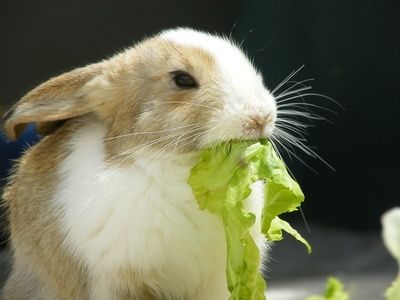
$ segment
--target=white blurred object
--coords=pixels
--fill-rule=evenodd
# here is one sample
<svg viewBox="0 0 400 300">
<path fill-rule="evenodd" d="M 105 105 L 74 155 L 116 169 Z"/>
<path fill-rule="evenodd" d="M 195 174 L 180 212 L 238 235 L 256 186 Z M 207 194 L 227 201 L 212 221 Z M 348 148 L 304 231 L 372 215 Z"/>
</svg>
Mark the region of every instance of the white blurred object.
<svg viewBox="0 0 400 300">
<path fill-rule="evenodd" d="M 278 289 L 273 289 L 269 291 L 267 291 L 266 296 L 267 300 L 302 300 L 306 298 L 306 297 L 310 295 L 310 292 L 302 289 L 294 288 L 276 288 Z"/>
<path fill-rule="evenodd" d="M 396 259 L 398 263 L 399 267 L 399 274 L 397 278 L 387 290 L 385 294 L 387 300 L 400 300 L 400 208 L 396 207 L 383 214 L 382 219 L 382 223 L 383 229 L 382 233 L 383 239 L 385 245 L 389 251 Z"/>
<path fill-rule="evenodd" d="M 382 219 L 381 218 L 383 229 L 382 234 L 384 243 L 387 248 L 391 254 L 395 257 L 400 266 L 400 207 L 397 207 L 390 210 L 383 214 Z"/>
</svg>

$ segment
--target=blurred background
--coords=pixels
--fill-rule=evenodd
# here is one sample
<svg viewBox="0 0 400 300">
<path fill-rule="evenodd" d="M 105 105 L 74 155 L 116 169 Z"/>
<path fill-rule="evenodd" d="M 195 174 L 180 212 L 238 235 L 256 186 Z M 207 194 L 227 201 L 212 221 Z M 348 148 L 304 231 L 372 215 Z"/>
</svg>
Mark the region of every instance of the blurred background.
<svg viewBox="0 0 400 300">
<path fill-rule="evenodd" d="M 400 86 L 400 2 L 392 0 L 302 0 L 226 0 L 178 1 L 174 0 L 120 1 L 93 0 L 81 1 L 1 1 L 0 6 L 0 31 L 3 45 L 0 49 L 0 114 L 4 112 L 27 92 L 50 77 L 107 57 L 143 38 L 170 27 L 185 26 L 232 36 L 245 50 L 264 75 L 266 84 L 271 90 L 293 71 L 304 65 L 292 80 L 299 81 L 312 78 L 313 92 L 324 94 L 339 101 L 345 110 L 326 99 L 319 97 L 307 97 L 306 101 L 334 110 L 336 114 L 319 110 L 330 122 L 314 122 L 314 127 L 309 129 L 308 143 L 325 160 L 335 168 L 334 172 L 320 160 L 311 158 L 297 149 L 295 153 L 300 159 L 283 154 L 288 165 L 302 186 L 307 198 L 302 213 L 295 213 L 288 217 L 314 245 L 314 254 L 308 257 L 301 247 L 288 239 L 274 247 L 266 275 L 271 283 L 271 299 L 298 299 L 302 288 L 308 293 L 322 287 L 325 274 L 339 274 L 350 282 L 350 287 L 357 291 L 357 285 L 371 288 L 366 295 L 355 292 L 355 299 L 379 299 L 381 292 L 395 275 L 395 263 L 384 250 L 379 234 L 381 213 L 400 203 L 398 188 L 400 160 L 398 143 L 400 98 L 398 90 Z M 0 186 L 4 185 L 12 160 L 17 158 L 24 149 L 38 140 L 34 128 L 30 128 L 18 142 L 10 143 L 0 137 Z M 297 296 L 290 293 L 291 288 L 297 290 Z M 6 246 L 4 233 L 1 245 Z"/>
</svg>

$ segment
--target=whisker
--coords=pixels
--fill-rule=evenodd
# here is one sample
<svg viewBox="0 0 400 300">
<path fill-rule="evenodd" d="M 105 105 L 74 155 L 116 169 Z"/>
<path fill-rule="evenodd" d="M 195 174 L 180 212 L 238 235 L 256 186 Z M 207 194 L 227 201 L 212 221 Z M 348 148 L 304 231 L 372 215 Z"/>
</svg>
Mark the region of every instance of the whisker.
<svg viewBox="0 0 400 300">
<path fill-rule="evenodd" d="M 168 150 L 169 147 L 173 144 L 175 144 L 175 146 L 173 150 L 171 150 L 171 153 L 175 153 L 176 151 L 177 146 L 180 141 L 182 141 L 186 140 L 192 136 L 193 136 L 192 132 L 193 133 L 203 128 L 197 128 L 187 131 L 179 136 L 176 140 L 173 140 L 167 144 L 160 150 L 154 154 L 151 158 L 152 159 L 154 159 L 160 156 L 163 152 Z M 182 138 L 186 135 L 190 135 L 188 134 L 192 134 L 191 136 L 184 138 Z M 200 132 L 201 135 L 204 132 Z"/>
<path fill-rule="evenodd" d="M 290 153 L 291 152 L 288 152 L 285 146 L 281 143 L 277 137 L 273 134 L 270 138 L 271 143 L 276 142 L 281 148 L 282 146 L 283 151 L 285 151 L 288 156 L 290 161 L 292 162 L 292 157 Z M 286 166 L 286 162 L 283 159 L 282 155 L 280 155 L 280 157 Z M 278 149 L 278 147 L 275 148 Z"/>
<path fill-rule="evenodd" d="M 240 15 L 234 23 L 229 33 L 229 36 L 228 37 L 230 41 L 233 41 L 233 36 L 234 30 L 239 22 L 240 18 Z"/>
<path fill-rule="evenodd" d="M 294 84 L 288 89 L 291 89 L 298 85 L 305 87 L 308 86 L 304 84 L 307 82 L 313 81 L 316 79 L 314 78 L 307 78 L 309 79 L 300 80 L 302 81 L 291 80 L 286 83 L 290 83 Z M 284 93 L 283 91 L 282 93 Z"/>
<path fill-rule="evenodd" d="M 255 54 L 266 50 L 266 49 L 270 47 L 277 38 L 279 36 L 279 32 L 276 32 L 272 38 L 271 38 L 269 42 L 264 45 L 263 47 L 259 48 L 254 51 L 251 52 L 251 54 Z"/>
<path fill-rule="evenodd" d="M 286 168 L 291 176 L 296 182 L 298 181 L 296 177 L 290 168 L 286 163 L 281 154 L 280 154 L 278 149 L 278 145 L 282 147 L 288 156 L 291 162 L 293 161 L 292 159 L 292 155 L 284 148 L 286 148 L 285 145 L 279 143 L 278 138 L 277 140 L 276 136 L 272 135 L 270 138 L 270 141 L 273 146 L 275 150 L 278 154 L 280 158 L 283 162 L 284 163 Z M 275 142 L 278 144 L 277 146 L 275 143 Z"/>
<path fill-rule="evenodd" d="M 277 118 L 276 124 L 278 124 L 282 123 L 294 125 L 294 126 L 304 128 L 304 129 L 307 128 L 314 127 L 314 125 L 301 123 L 297 121 L 292 119 L 289 119 L 282 117 L 278 119 Z"/>
<path fill-rule="evenodd" d="M 280 158 L 284 163 L 286 167 L 286 168 L 293 179 L 298 182 L 298 181 L 294 174 L 291 170 L 287 165 L 280 154 L 279 151 L 278 147 L 275 144 L 273 140 L 275 140 L 275 139 L 272 135 L 270 141 L 273 147 Z M 304 213 L 301 207 L 299 207 L 300 212 L 305 225 L 308 233 L 312 232 L 311 231 L 308 223 Z M 290 153 L 289 155 L 289 156 L 291 160 Z"/>
<path fill-rule="evenodd" d="M 207 140 L 205 141 L 203 141 L 199 144 L 201 144 L 201 147 L 203 147 L 209 144 L 211 140 L 211 134 L 210 134 L 211 132 L 216 130 L 219 127 L 226 124 L 220 123 L 211 128 L 206 130 L 204 133 L 204 136 L 207 136 Z M 221 142 L 220 140 L 219 144 Z M 218 142 L 218 137 L 217 140 Z"/>
<path fill-rule="evenodd" d="M 219 111 L 215 108 L 207 105 L 197 103 L 182 101 L 169 101 L 166 103 L 182 104 L 182 103 L 191 105 L 200 107 L 207 108 L 216 112 L 217 112 Z"/>
<path fill-rule="evenodd" d="M 303 138 L 305 138 L 304 135 L 308 135 L 308 133 L 305 129 L 296 127 L 290 124 L 276 124 L 276 128 L 283 129 L 281 130 L 287 129 L 298 134 Z"/>
<path fill-rule="evenodd" d="M 298 144 L 297 143 L 301 142 L 300 141 L 304 142 L 308 141 L 304 138 L 299 137 L 295 136 L 294 136 L 290 133 L 279 128 L 275 128 L 275 129 L 277 132 L 280 131 L 280 134 L 281 138 L 285 140 L 289 143 L 294 146 L 298 146 Z M 312 155 L 307 151 L 303 151 L 307 153 L 305 154 Z M 293 136 L 293 140 L 288 137 L 289 134 L 292 139 Z"/>
<path fill-rule="evenodd" d="M 312 88 L 312 86 L 305 86 L 301 88 L 299 88 L 295 90 L 290 90 L 293 86 L 288 89 L 284 91 L 280 94 L 275 97 L 275 100 L 278 100 L 290 95 L 295 94 L 297 94 L 304 91 L 311 90 Z M 278 104 L 281 101 L 277 101 Z"/>
<path fill-rule="evenodd" d="M 270 21 L 277 15 L 278 15 L 281 10 L 282 7 L 277 7 L 269 17 L 264 21 L 260 24 L 256 26 L 247 33 L 243 39 L 240 45 L 241 46 L 244 42 L 250 33 L 264 26 Z"/>
<path fill-rule="evenodd" d="M 333 122 L 326 118 L 321 116 L 314 113 L 302 111 L 294 110 L 282 110 L 277 112 L 278 117 L 281 116 L 290 116 L 303 117 L 310 120 L 320 120 L 325 121 L 329 123 L 333 124 Z"/>
<path fill-rule="evenodd" d="M 279 110 L 279 108 L 290 107 L 295 107 L 299 108 L 312 107 L 317 108 L 322 110 L 327 111 L 333 114 L 338 115 L 339 115 L 338 112 L 335 111 L 328 108 L 323 107 L 312 103 L 294 102 L 295 103 L 278 104 L 277 106 Z M 307 110 L 309 110 L 308 108 Z"/>
<path fill-rule="evenodd" d="M 301 66 L 296 70 L 291 72 L 287 77 L 283 79 L 281 83 L 276 86 L 271 92 L 271 94 L 273 94 L 277 91 L 285 84 L 302 69 L 305 65 L 304 64 Z"/>
<path fill-rule="evenodd" d="M 317 104 L 305 101 L 305 97 L 319 97 L 328 100 L 344 110 L 344 108 L 339 102 L 332 98 L 323 94 L 311 92 L 312 86 L 307 83 L 315 79 L 311 78 L 299 81 L 291 80 L 304 66 L 303 64 L 299 69 L 293 71 L 273 89 L 272 94 L 276 94 L 275 99 L 277 106 L 277 118 L 274 131 L 270 139 L 274 144 L 274 148 L 281 147 L 287 154 L 290 160 L 292 156 L 312 171 L 317 174 L 319 173 L 303 160 L 295 151 L 294 147 L 303 153 L 320 161 L 332 170 L 336 170 L 329 163 L 318 154 L 312 148 L 307 145 L 307 139 L 308 133 L 306 129 L 313 126 L 308 124 L 303 123 L 305 117 L 310 123 L 315 120 L 322 120 L 334 124 L 329 119 L 319 114 L 322 110 L 333 114 L 338 115 L 337 111 L 325 107 Z M 303 219 L 308 227 L 308 225 L 302 212 Z M 284 90 L 278 94 L 276 93 L 280 90 Z M 291 86 L 286 86 L 289 82 Z"/>
<path fill-rule="evenodd" d="M 145 118 L 145 114 L 154 112 L 157 108 L 158 109 L 165 107 L 166 103 L 165 102 L 163 103 L 154 103 L 152 104 L 150 109 L 139 111 L 137 115 L 134 117 L 132 118 L 137 119 L 141 119 Z M 214 107 L 209 106 L 204 104 L 190 102 L 184 101 L 168 101 L 167 103 L 186 104 L 199 107 L 206 108 L 213 111 L 218 112 L 218 110 Z M 211 88 L 209 89 L 213 90 L 215 89 Z M 176 107 L 179 108 L 179 106 Z"/>
<path fill-rule="evenodd" d="M 168 101 L 157 103 L 152 103 L 151 106 L 153 108 L 163 107 L 167 105 L 168 104 L 186 104 L 190 105 L 203 107 L 206 108 L 217 111 L 218 110 L 214 107 L 206 105 L 207 104 L 193 102 L 185 101 L 180 101 L 166 100 Z M 150 112 L 153 110 L 151 109 L 147 110 L 142 112 Z M 209 89 L 213 90 L 217 90 L 216 89 L 209 87 Z M 177 106 L 175 107 L 179 108 L 181 107 Z"/>
<path fill-rule="evenodd" d="M 110 161 L 122 156 L 129 155 L 133 155 L 131 154 L 136 153 L 139 151 L 132 151 L 139 148 L 139 150 L 147 149 L 149 147 L 161 141 L 169 139 L 180 134 L 176 133 L 174 133 L 166 136 L 165 136 L 152 140 L 145 142 L 147 143 L 137 145 L 112 157 L 106 161 L 106 164 L 110 162 Z"/>
<path fill-rule="evenodd" d="M 182 148 L 192 143 L 192 140 L 197 138 L 203 134 L 202 132 L 190 136 L 181 140 L 181 142 L 189 139 L 189 141 L 179 146 L 174 149 L 174 152 L 169 153 L 165 158 L 166 159 L 167 159 L 177 151 Z"/>
<path fill-rule="evenodd" d="M 280 101 L 280 103 L 287 102 L 294 99 L 304 97 L 312 97 L 310 96 L 320 97 L 329 100 L 338 106 L 342 109 L 345 110 L 345 109 L 339 102 L 332 98 L 328 96 L 322 94 L 316 93 L 306 93 L 298 95 L 292 97 L 286 98 Z"/>
<path fill-rule="evenodd" d="M 285 150 L 289 157 L 291 162 L 293 161 L 292 156 L 297 159 L 299 159 L 295 153 L 295 151 L 292 144 L 287 142 L 286 140 L 282 139 L 282 140 L 277 136 L 276 135 L 276 140 L 278 144 L 280 144 L 283 149 Z"/>
<path fill-rule="evenodd" d="M 302 151 L 311 156 L 314 157 L 307 147 L 301 148 L 303 147 L 299 147 L 301 139 L 294 136 L 292 134 L 282 130 L 278 128 L 276 131 L 282 139 L 295 146 L 301 149 Z"/>
<path fill-rule="evenodd" d="M 105 141 L 112 140 L 120 138 L 127 137 L 135 136 L 145 134 L 153 134 L 167 132 L 173 131 L 179 129 L 190 127 L 198 125 L 202 125 L 204 123 L 194 123 L 196 124 L 191 124 L 177 127 L 169 129 L 160 130 L 158 131 L 150 131 L 136 132 L 128 134 L 125 134 L 117 136 L 107 138 L 103 139 Z"/>
<path fill-rule="evenodd" d="M 290 143 L 297 147 L 307 154 L 311 156 L 320 160 L 321 161 L 332 170 L 335 171 L 331 164 L 330 164 L 313 150 L 304 144 L 302 140 L 293 136 L 291 134 L 281 130 L 282 129 L 278 129 L 276 130 L 280 137 Z"/>
<path fill-rule="evenodd" d="M 313 172 L 318 175 L 320 174 L 313 168 L 297 155 L 292 151 L 286 148 L 286 152 L 287 151 L 292 155 L 301 163 L 308 168 Z"/>
</svg>

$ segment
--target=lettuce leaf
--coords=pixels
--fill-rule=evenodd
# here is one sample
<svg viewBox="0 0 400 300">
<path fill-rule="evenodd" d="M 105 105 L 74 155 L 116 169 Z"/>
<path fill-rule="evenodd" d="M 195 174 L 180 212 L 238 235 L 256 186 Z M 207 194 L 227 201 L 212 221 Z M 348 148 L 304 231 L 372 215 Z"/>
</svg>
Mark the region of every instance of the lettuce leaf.
<svg viewBox="0 0 400 300">
<path fill-rule="evenodd" d="M 347 292 L 344 290 L 344 286 L 343 285 L 338 279 L 333 277 L 329 277 L 327 281 L 326 287 L 325 294 L 324 296 L 313 296 L 306 299 L 307 300 L 349 300 L 349 296 Z"/>
<path fill-rule="evenodd" d="M 400 276 L 399 276 L 386 291 L 385 294 L 386 299 L 389 300 L 396 300 L 400 299 Z"/>
<path fill-rule="evenodd" d="M 219 216 L 224 227 L 227 245 L 227 258 L 226 269 L 228 288 L 231 293 L 230 299 L 256 299 L 265 299 L 266 284 L 260 273 L 260 255 L 259 250 L 250 234 L 250 229 L 255 223 L 255 215 L 246 211 L 243 202 L 251 193 L 251 184 L 262 179 L 266 182 L 265 193 L 265 199 L 260 231 L 271 241 L 277 241 L 283 238 L 282 231 L 289 233 L 306 246 L 308 251 L 312 251 L 310 245 L 289 224 L 278 217 L 279 215 L 296 210 L 304 200 L 304 196 L 298 184 L 290 177 L 282 160 L 278 157 L 269 141 L 265 140 L 255 141 L 239 141 L 223 143 L 212 149 L 207 149 L 202 152 L 196 165 L 192 168 L 188 181 L 198 202 L 200 209 L 208 211 Z"/>
<path fill-rule="evenodd" d="M 310 245 L 294 228 L 293 229 L 289 223 L 283 220 L 278 217 L 276 217 L 272 220 L 270 228 L 267 233 L 266 236 L 269 240 L 275 241 L 279 241 L 283 238 L 282 234 L 282 230 L 293 236 L 293 237 L 306 246 L 308 253 L 311 253 L 312 250 Z"/>
</svg>

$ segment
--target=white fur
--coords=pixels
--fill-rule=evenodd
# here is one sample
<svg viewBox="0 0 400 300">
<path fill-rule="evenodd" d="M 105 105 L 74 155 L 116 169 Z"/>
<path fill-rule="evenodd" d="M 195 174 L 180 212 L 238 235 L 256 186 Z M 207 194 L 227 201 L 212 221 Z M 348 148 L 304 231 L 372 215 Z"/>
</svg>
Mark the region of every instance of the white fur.
<svg viewBox="0 0 400 300">
<path fill-rule="evenodd" d="M 78 131 L 69 142 L 71 153 L 62 164 L 60 171 L 62 180 L 55 198 L 55 205 L 61 206 L 64 213 L 63 225 L 67 235 L 66 246 L 86 264 L 93 277 L 92 299 L 113 299 L 112 286 L 118 279 L 117 271 L 121 268 L 130 266 L 136 271 L 155 274 L 149 280 L 150 285 L 168 295 L 172 299 L 181 299 L 192 291 L 204 290 L 200 299 L 225 299 L 227 295 L 225 271 L 226 249 L 224 233 L 219 219 L 210 213 L 200 210 L 187 183 L 188 173 L 194 162 L 189 159 L 170 161 L 148 161 L 140 158 L 132 166 L 121 168 L 104 166 L 105 156 L 102 141 L 105 132 L 101 124 L 94 123 Z M 248 202 L 249 210 L 257 213 L 259 219 L 263 197 L 259 194 Z M 254 232 L 257 242 L 261 247 L 263 240 L 256 228 Z"/>
<path fill-rule="evenodd" d="M 153 160 L 137 157 L 131 165 L 123 167 L 106 167 L 103 140 L 106 129 L 99 123 L 91 123 L 74 134 L 69 143 L 70 153 L 60 166 L 61 181 L 53 202 L 64 211 L 63 226 L 67 237 L 64 245 L 85 264 L 92 277 L 91 299 L 114 299 L 113 286 L 119 282 L 118 271 L 122 268 L 131 268 L 142 275 L 147 284 L 169 299 L 195 299 L 222 300 L 228 297 L 225 270 L 226 252 L 225 235 L 219 219 L 215 216 L 199 209 L 187 181 L 190 169 L 195 161 L 193 157 L 179 156 L 166 160 Z M 268 112 L 276 108 L 273 98 L 263 86 L 261 77 L 240 50 L 224 39 L 185 29 L 164 32 L 161 36 L 175 42 L 203 48 L 213 55 L 222 75 L 221 86 L 225 94 L 223 111 L 213 124 L 223 124 L 221 131 L 212 133 L 212 137 L 238 138 L 243 136 L 240 118 L 260 110 Z M 246 207 L 257 215 L 257 227 L 253 228 L 252 233 L 259 247 L 263 248 L 264 240 L 260 233 L 259 222 L 263 200 L 262 184 L 257 183 L 253 194 L 246 202 Z"/>
<path fill-rule="evenodd" d="M 210 54 L 216 63 L 220 75 L 219 82 L 220 88 L 223 93 L 223 99 L 224 107 L 223 111 L 215 115 L 208 125 L 212 129 L 211 136 L 207 137 L 208 142 L 211 143 L 221 140 L 247 138 L 249 134 L 244 131 L 243 124 L 251 115 L 260 113 L 265 115 L 269 113 L 276 114 L 276 103 L 274 97 L 264 86 L 262 76 L 256 69 L 240 48 L 236 46 L 233 42 L 225 38 L 194 30 L 185 28 L 177 28 L 179 29 L 164 31 L 161 35 L 161 37 L 178 44 L 199 48 L 204 50 Z M 264 135 L 271 135 L 273 128 L 273 123 L 264 128 Z"/>
</svg>

